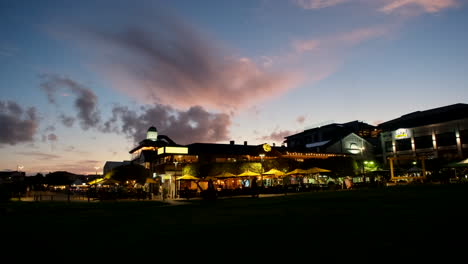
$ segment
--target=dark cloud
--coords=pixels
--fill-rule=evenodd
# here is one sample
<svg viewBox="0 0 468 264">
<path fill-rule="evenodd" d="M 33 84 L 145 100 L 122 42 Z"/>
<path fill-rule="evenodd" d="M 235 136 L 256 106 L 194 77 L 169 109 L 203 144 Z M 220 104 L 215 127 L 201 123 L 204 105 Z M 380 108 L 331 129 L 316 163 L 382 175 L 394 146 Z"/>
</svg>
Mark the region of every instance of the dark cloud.
<svg viewBox="0 0 468 264">
<path fill-rule="evenodd" d="M 36 111 L 34 107 L 31 107 L 25 110 L 21 106 L 14 102 L 10 101 L 0 101 L 0 144 L 7 144 L 14 145 L 18 143 L 25 142 L 33 140 L 33 136 L 36 134 L 38 126 L 38 119 L 36 115 Z"/>
<path fill-rule="evenodd" d="M 67 127 L 72 127 L 75 121 L 75 118 L 68 116 L 64 115 L 66 114 L 61 114 L 59 117 L 63 125 L 65 125 Z"/>
<path fill-rule="evenodd" d="M 46 132 L 51 131 L 55 131 L 55 126 L 51 125 L 49 127 L 48 125 L 45 129 Z"/>
<path fill-rule="evenodd" d="M 77 82 L 69 78 L 60 76 L 53 74 L 45 74 L 40 76 L 43 80 L 40 86 L 47 94 L 49 102 L 56 104 L 55 96 L 57 92 L 63 89 L 71 92 L 75 97 L 74 105 L 77 110 L 77 118 L 80 122 L 81 127 L 86 130 L 92 127 L 96 127 L 100 120 L 100 114 L 97 108 L 98 99 L 92 90 Z M 62 114 L 61 116 L 62 122 L 67 126 L 73 125 L 74 119 L 73 119 Z"/>
<path fill-rule="evenodd" d="M 58 138 L 56 134 L 52 133 L 50 133 L 47 137 L 48 140 L 51 141 L 57 141 Z"/>
<path fill-rule="evenodd" d="M 105 123 L 105 127 L 106 131 L 121 132 L 134 139 L 135 143 L 145 139 L 147 129 L 151 126 L 156 126 L 160 134 L 166 135 L 170 137 L 176 142 L 180 144 L 186 144 L 196 142 L 213 142 L 224 141 L 228 139 L 228 128 L 231 124 L 230 118 L 227 114 L 221 113 L 210 113 L 199 106 L 190 107 L 187 111 L 180 111 L 165 105 L 154 105 L 151 107 L 142 107 L 140 113 L 122 106 L 114 107 L 112 119 Z"/>
</svg>

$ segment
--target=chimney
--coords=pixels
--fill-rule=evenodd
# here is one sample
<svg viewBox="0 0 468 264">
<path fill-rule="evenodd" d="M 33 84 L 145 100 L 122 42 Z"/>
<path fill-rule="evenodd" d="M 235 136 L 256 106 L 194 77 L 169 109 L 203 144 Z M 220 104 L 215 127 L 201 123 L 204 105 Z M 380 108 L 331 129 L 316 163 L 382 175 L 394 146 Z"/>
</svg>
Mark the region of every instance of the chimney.
<svg viewBox="0 0 468 264">
<path fill-rule="evenodd" d="M 244 141 L 244 146 L 247 146 L 247 141 Z"/>
<path fill-rule="evenodd" d="M 273 147 L 275 147 L 275 143 L 273 143 Z"/>
<path fill-rule="evenodd" d="M 232 140 L 230 141 L 230 145 L 234 145 L 234 142 L 236 141 Z"/>
</svg>

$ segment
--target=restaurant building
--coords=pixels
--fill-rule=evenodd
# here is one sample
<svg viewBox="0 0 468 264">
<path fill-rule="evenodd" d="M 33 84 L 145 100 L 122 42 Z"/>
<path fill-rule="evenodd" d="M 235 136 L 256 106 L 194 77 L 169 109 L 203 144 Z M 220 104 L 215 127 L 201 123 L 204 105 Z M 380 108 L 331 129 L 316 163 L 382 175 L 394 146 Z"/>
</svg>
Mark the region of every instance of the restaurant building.
<svg viewBox="0 0 468 264">
<path fill-rule="evenodd" d="M 194 143 L 186 145 L 179 145 L 167 136 L 158 134 L 156 127 L 149 127 L 146 139 L 142 140 L 138 145 L 130 151 L 133 163 L 141 164 L 151 171 L 154 178 L 160 179 L 163 186 L 169 190 L 169 197 L 175 197 L 180 187 L 176 179 L 184 174 L 184 168 L 191 164 L 219 164 L 232 163 L 234 167 L 242 163 L 256 163 L 257 167 L 263 169 L 264 162 L 275 159 L 282 158 L 303 162 L 308 159 L 326 159 L 331 157 L 344 156 L 339 154 L 331 153 L 319 153 L 305 149 L 300 150 L 286 147 L 284 146 L 278 147 L 267 144 L 252 145 L 248 145 L 246 140 L 241 144 L 236 144 L 232 140 L 228 144 L 214 143 Z M 192 176 L 205 177 L 217 173 L 216 168 L 212 170 L 197 171 L 204 175 L 194 175 Z"/>
<path fill-rule="evenodd" d="M 468 157 L 468 104 L 463 104 L 460 103 L 422 111 L 418 111 L 404 115 L 398 118 L 379 124 L 378 127 L 382 132 L 380 135 L 383 162 L 387 163 L 391 159 L 395 159 L 403 164 L 416 161 L 421 158 L 430 159 L 438 159 L 447 163 L 451 161 L 457 161 Z"/>
<path fill-rule="evenodd" d="M 285 142 L 288 148 L 301 149 L 308 152 L 335 154 L 347 155 L 352 157 L 356 165 L 355 174 L 364 174 L 368 163 L 373 163 L 380 151 L 379 136 L 380 130 L 376 127 L 360 121 L 354 121 L 346 123 L 334 123 L 305 130 L 299 133 L 285 137 Z"/>
</svg>

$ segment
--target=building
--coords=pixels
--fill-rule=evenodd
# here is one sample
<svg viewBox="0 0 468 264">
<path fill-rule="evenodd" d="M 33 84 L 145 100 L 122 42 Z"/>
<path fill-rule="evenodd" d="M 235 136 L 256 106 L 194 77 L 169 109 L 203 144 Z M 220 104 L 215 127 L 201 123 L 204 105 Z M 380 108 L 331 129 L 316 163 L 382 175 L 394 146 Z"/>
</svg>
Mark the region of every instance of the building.
<svg viewBox="0 0 468 264">
<path fill-rule="evenodd" d="M 177 165 L 183 154 L 185 157 L 188 153 L 188 148 L 184 146 L 177 144 L 166 135 L 159 135 L 157 129 L 153 126 L 148 129 L 146 139 L 139 142 L 138 146 L 134 147 L 129 153 L 132 155 L 131 162 L 134 163 L 139 164 L 150 170 L 151 174 L 154 178 L 158 179 L 158 184 L 160 183 L 171 192 L 171 196 L 175 198 L 176 182 L 175 178 L 176 176 Z"/>
<path fill-rule="evenodd" d="M 168 189 L 170 197 L 176 197 L 178 188 L 176 178 L 184 175 L 184 168 L 191 164 L 198 163 L 196 164 L 211 165 L 224 163 L 231 164 L 238 169 L 241 163 L 254 163 L 263 169 L 263 162 L 269 160 L 280 158 L 291 159 L 299 162 L 303 162 L 308 159 L 326 159 L 330 157 L 343 156 L 331 153 L 318 153 L 309 151 L 306 149 L 300 151 L 287 148 L 285 146 L 277 147 L 266 144 L 252 145 L 248 145 L 245 140 L 242 145 L 230 140 L 229 144 L 211 143 L 194 143 L 183 146 L 176 143 L 167 136 L 158 135 L 155 127 L 149 127 L 146 139 L 140 142 L 137 147 L 133 148 L 130 152 L 132 156 L 132 162 L 140 164 L 151 170 L 154 178 L 160 178 L 163 186 Z M 211 175 L 215 171 L 203 171 L 199 177 L 205 177 Z"/>
<path fill-rule="evenodd" d="M 398 118 L 379 124 L 378 127 L 382 132 L 380 135 L 380 140 L 383 160 L 386 164 L 390 158 L 395 158 L 402 161 L 400 163 L 406 163 L 414 161 L 421 157 L 429 159 L 438 159 L 447 162 L 461 160 L 468 157 L 468 104 L 463 104 L 460 103 L 422 111 L 418 111 L 404 115 Z"/>
<path fill-rule="evenodd" d="M 354 121 L 340 124 L 335 123 L 302 131 L 303 132 L 285 137 L 286 138 L 285 142 L 290 149 L 305 149 L 308 151 L 320 153 L 328 153 L 352 155 L 358 160 L 373 159 L 374 157 L 374 150 L 379 148 L 378 136 L 380 131 L 377 127 L 358 121 Z"/>
</svg>

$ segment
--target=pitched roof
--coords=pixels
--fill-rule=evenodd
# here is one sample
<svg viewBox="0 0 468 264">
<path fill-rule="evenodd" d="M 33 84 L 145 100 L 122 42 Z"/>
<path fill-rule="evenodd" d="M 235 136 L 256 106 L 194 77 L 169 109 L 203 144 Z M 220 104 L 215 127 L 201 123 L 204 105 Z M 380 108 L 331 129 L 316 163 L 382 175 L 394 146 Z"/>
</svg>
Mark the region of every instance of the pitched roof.
<svg viewBox="0 0 468 264">
<path fill-rule="evenodd" d="M 139 145 L 135 147 L 131 150 L 129 152 L 130 154 L 134 152 L 143 147 L 155 147 L 157 148 L 167 146 L 179 146 L 181 145 L 177 144 L 171 139 L 168 136 L 164 135 L 158 135 L 158 137 L 156 141 L 154 141 L 149 139 L 145 139 L 139 142 Z"/>
</svg>

